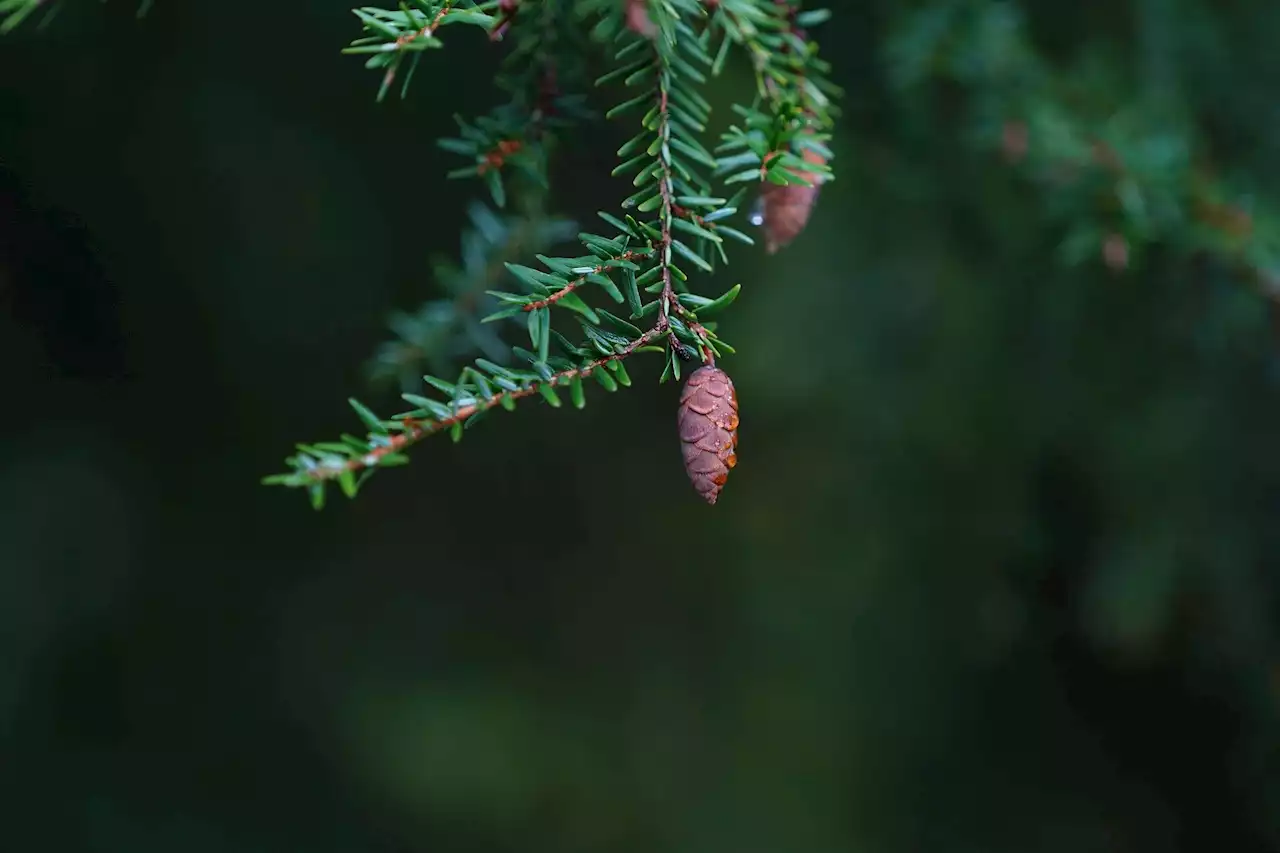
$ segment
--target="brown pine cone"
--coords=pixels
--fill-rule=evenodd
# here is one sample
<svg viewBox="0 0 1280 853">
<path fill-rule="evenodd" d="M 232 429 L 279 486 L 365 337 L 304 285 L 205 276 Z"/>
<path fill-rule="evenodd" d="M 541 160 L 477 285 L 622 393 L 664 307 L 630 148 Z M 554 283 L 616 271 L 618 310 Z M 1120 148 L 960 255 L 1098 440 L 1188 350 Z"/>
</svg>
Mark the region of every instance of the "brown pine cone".
<svg viewBox="0 0 1280 853">
<path fill-rule="evenodd" d="M 783 185 L 768 183 L 762 188 L 760 197 L 762 220 L 767 253 L 773 254 L 790 243 L 799 235 L 806 225 L 817 199 L 819 188 L 819 176 L 810 172 L 795 170 L 799 175 L 813 185 L 808 187 L 802 184 Z M 825 164 L 825 159 L 815 151 L 805 148 L 801 155 L 805 162 L 820 165 Z"/>
<path fill-rule="evenodd" d="M 736 393 L 732 382 L 725 372 L 713 366 L 705 365 L 690 374 L 682 391 L 678 415 L 678 425 L 686 471 L 696 491 L 710 504 L 714 505 L 731 469 L 736 465 L 737 430 L 739 423 Z"/>
</svg>

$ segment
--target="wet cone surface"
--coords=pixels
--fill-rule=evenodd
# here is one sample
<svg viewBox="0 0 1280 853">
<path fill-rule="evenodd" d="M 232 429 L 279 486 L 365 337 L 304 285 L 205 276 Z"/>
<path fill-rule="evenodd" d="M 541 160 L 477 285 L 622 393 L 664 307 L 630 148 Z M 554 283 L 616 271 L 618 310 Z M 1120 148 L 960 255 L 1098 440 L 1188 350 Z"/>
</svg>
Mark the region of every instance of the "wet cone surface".
<svg viewBox="0 0 1280 853">
<path fill-rule="evenodd" d="M 813 185 L 808 187 L 801 184 L 780 185 L 769 183 L 761 190 L 761 209 L 767 252 L 773 254 L 793 241 L 805 227 L 816 202 L 819 190 L 819 176 L 810 172 L 795 170 Z M 826 160 L 815 151 L 805 148 L 802 153 L 802 160 L 822 166 Z"/>
<path fill-rule="evenodd" d="M 678 423 L 685 469 L 696 491 L 710 504 L 715 504 L 731 470 L 736 464 L 737 427 L 739 423 L 736 393 L 732 382 L 725 372 L 713 366 L 703 366 L 690 375 L 682 391 L 678 415 Z"/>
</svg>

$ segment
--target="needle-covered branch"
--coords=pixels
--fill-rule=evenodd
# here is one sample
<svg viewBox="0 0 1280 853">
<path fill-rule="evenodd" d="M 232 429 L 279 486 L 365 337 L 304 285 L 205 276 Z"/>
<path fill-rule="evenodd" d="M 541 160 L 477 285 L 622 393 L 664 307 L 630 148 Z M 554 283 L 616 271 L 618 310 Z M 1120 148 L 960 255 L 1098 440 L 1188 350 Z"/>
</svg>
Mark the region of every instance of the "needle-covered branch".
<svg viewBox="0 0 1280 853">
<path fill-rule="evenodd" d="M 578 409 L 585 405 L 584 381 L 592 378 L 610 392 L 631 382 L 623 361 L 639 351 L 656 351 L 666 356 L 662 378 L 680 379 L 684 361 L 706 363 L 722 388 L 732 385 L 713 360 L 733 351 L 706 318 L 732 305 L 742 290 L 736 285 L 718 296 L 696 294 L 689 286 L 690 272 L 708 273 L 727 260 L 725 240 L 751 245 L 751 237 L 726 223 L 737 211 L 744 192 L 731 199 L 717 193 L 707 176 L 719 163 L 702 141 L 712 107 L 699 90 L 715 64 L 709 49 L 716 31 L 697 0 L 663 0 L 642 4 L 644 26 L 637 27 L 636 5 L 595 6 L 600 14 L 589 30 L 598 40 L 616 45 L 610 58 L 615 68 L 594 82 L 599 91 L 620 83 L 628 91 L 606 118 L 635 125 L 635 133 L 619 150 L 614 176 L 630 177 L 633 187 L 617 214 L 601 211 L 598 217 L 613 233 L 578 233 L 583 254 L 559 257 L 534 252 L 537 264 L 505 260 L 501 263 L 514 287 L 484 289 L 497 306 L 483 321 L 521 320 L 529 336 L 529 347 L 510 347 L 510 358 L 478 357 L 452 383 L 430 375 L 422 378 L 436 395 L 402 394 L 412 409 L 384 420 L 360 402 L 350 401 L 368 430 L 364 438 L 346 434 L 340 441 L 299 445 L 286 473 L 266 478 L 267 483 L 308 488 L 316 505 L 323 503 L 325 483 L 335 481 L 352 496 L 375 470 L 407 462 L 406 449 L 431 435 L 447 431 L 456 439 L 489 411 L 532 396 L 559 407 L 564 390 Z M 435 30 L 463 15 L 517 46 L 518 71 L 504 87 L 514 96 L 507 110 L 472 122 L 460 121 L 463 137 L 443 143 L 450 150 L 473 158 L 475 165 L 460 171 L 490 180 L 545 137 L 564 105 L 548 99 L 548 68 L 561 75 L 566 64 L 548 46 L 556 39 L 573 40 L 562 31 L 566 21 L 580 26 L 582 11 L 594 4 L 548 1 L 536 13 L 524 3 L 417 3 L 420 9 L 389 12 L 360 11 L 365 27 L 376 32 L 356 46 L 393 72 L 402 53 L 439 45 Z M 487 280 L 495 263 L 472 258 L 469 280 Z M 729 449 L 706 446 L 695 455 L 698 461 L 728 459 Z M 693 481 L 711 502 L 724 480 L 717 474 L 714 496 L 700 467 Z M 576 344 L 558 328 L 569 317 L 578 329 Z M 476 220 L 477 230 L 493 229 L 494 217 L 488 213 Z M 736 421 L 720 429 L 736 443 Z M 771 16 L 778 17 L 771 1 L 759 0 Z M 686 411 L 686 427 L 702 415 Z M 602 294 L 618 314 L 598 304 Z M 503 240 L 489 245 L 497 256 Z M 697 394 L 683 404 L 696 406 Z"/>
<path fill-rule="evenodd" d="M 752 222 L 764 226 L 766 248 L 771 254 L 788 245 L 805 227 L 816 201 L 819 186 L 832 178 L 830 132 L 836 111 L 831 99 L 840 93 L 828 78 L 829 65 L 818 56 L 817 44 L 808 38 L 807 28 L 827 19 L 827 10 L 802 11 L 796 3 L 779 0 L 763 6 L 746 0 L 715 2 L 712 26 L 721 42 L 713 68 L 718 71 L 733 44 L 745 48 L 753 62 L 758 92 L 754 104 L 734 107 L 741 120 L 722 135 L 717 152 L 716 176 L 723 176 L 726 183 L 751 182 L 764 184 Z"/>
<path fill-rule="evenodd" d="M 413 0 L 394 9 L 364 6 L 352 12 L 359 18 L 367 35 L 355 40 L 343 53 L 368 55 L 365 67 L 384 71 L 377 97 L 381 102 L 397 78 L 406 57 L 412 57 L 409 68 L 402 80 L 402 96 L 407 90 L 424 51 L 444 47 L 436 32 L 446 25 L 459 23 L 477 26 L 488 30 L 498 25 L 499 19 L 484 10 L 494 4 L 480 4 L 470 0 Z"/>
<path fill-rule="evenodd" d="M 457 136 L 438 140 L 440 148 L 464 158 L 468 163 L 448 170 L 449 178 L 477 177 L 485 183 L 496 206 L 504 208 L 511 193 L 507 187 L 513 177 L 542 192 L 549 189 L 548 161 L 561 135 L 596 117 L 587 104 L 586 91 L 589 79 L 581 35 L 571 16 L 565 14 L 568 0 L 541 0 L 537 3 L 508 2 L 499 5 L 499 14 L 489 31 L 491 41 L 499 42 L 506 53 L 501 72 L 495 80 L 496 87 L 507 94 L 508 101 L 475 118 L 455 117 L 460 130 Z"/>
<path fill-rule="evenodd" d="M 506 265 L 571 242 L 580 229 L 571 219 L 550 216 L 531 201 L 518 215 L 501 216 L 477 201 L 469 207 L 470 227 L 463 234 L 459 259 L 432 260 L 430 281 L 445 295 L 430 299 L 411 312 L 396 312 L 388 322 L 396 337 L 379 347 L 369 368 L 373 379 L 397 381 L 402 391 L 416 392 L 422 388 L 424 369 L 441 376 L 452 373 L 476 353 L 504 365 L 511 361 L 510 347 L 501 340 L 501 326 L 482 321 L 502 304 L 491 294 L 509 275 Z"/>
<path fill-rule="evenodd" d="M 530 254 L 547 251 L 571 240 L 577 229 L 570 221 L 549 217 L 545 212 L 550 184 L 548 165 L 556 133 L 592 116 L 582 94 L 565 94 L 562 85 L 581 91 L 586 85 L 585 62 L 575 41 L 575 28 L 563 13 L 565 0 L 549 0 L 536 4 L 502 0 L 488 35 L 506 54 L 495 85 L 510 98 L 487 114 L 471 120 L 456 116 L 460 136 L 438 140 L 441 149 L 464 156 L 474 164 L 449 170 L 448 178 L 481 177 L 498 207 L 518 208 L 518 215 L 498 217 L 482 205 L 471 205 L 472 230 L 465 234 L 461 269 L 442 262 L 433 264 L 433 280 L 449 292 L 449 298 L 429 300 L 413 313 L 397 313 L 391 320 L 398 339 L 380 348 L 374 367 L 377 377 L 397 376 L 404 391 L 419 390 L 424 362 L 434 373 L 449 372 L 459 356 L 477 352 L 499 363 L 509 363 L 511 354 L 492 326 L 480 320 L 498 307 L 492 294 L 506 274 L 505 263 L 522 260 Z"/>
<path fill-rule="evenodd" d="M 681 431 L 686 467 L 700 495 L 713 503 L 736 456 L 737 412 L 731 381 L 715 360 L 734 351 L 708 317 L 731 306 L 742 292 L 738 285 L 718 294 L 697 293 L 690 278 L 728 262 L 727 243 L 754 244 L 751 236 L 731 224 L 749 188 L 729 194 L 715 185 L 754 182 L 785 189 L 811 189 L 831 177 L 828 147 L 835 90 L 805 28 L 826 19 L 826 13 L 783 0 L 400 0 L 393 9 L 365 5 L 353 10 L 364 32 L 344 49 L 380 73 L 378 102 L 396 85 L 404 99 L 425 54 L 444 46 L 443 31 L 457 23 L 481 30 L 506 54 L 495 85 L 508 99 L 480 117 L 457 118 L 459 133 L 437 144 L 467 162 L 444 170 L 448 178 L 478 177 L 500 209 L 515 200 L 516 216 L 501 216 L 474 204 L 461 265 L 433 264 L 434 279 L 447 293 L 392 321 L 399 339 L 380 348 L 374 375 L 399 379 L 410 410 L 383 420 L 356 399 L 350 402 L 369 431 L 333 442 L 299 444 L 286 472 L 265 478 L 267 483 L 308 489 L 316 506 L 323 504 L 325 483 L 335 480 L 350 497 L 376 469 L 405 463 L 405 450 L 430 435 L 447 431 L 456 439 L 490 410 L 535 396 L 556 407 L 565 389 L 577 408 L 585 405 L 584 380 L 592 377 L 609 392 L 631 383 L 623 361 L 639 351 L 656 351 L 666 358 L 660 381 L 681 379 L 685 363 L 697 364 L 698 390 L 681 397 Z M 579 254 L 558 256 L 548 251 L 571 236 L 567 221 L 546 217 L 550 155 L 558 133 L 595 119 L 586 92 L 612 93 L 619 84 L 625 91 L 604 116 L 632 127 L 611 175 L 632 181 L 617 210 L 598 212 L 604 232 L 579 231 Z M 756 96 L 750 106 L 734 106 L 743 121 L 724 138 L 718 157 L 705 144 L 712 106 L 701 90 L 737 48 L 755 68 Z M 0 0 L 0 27 L 7 30 L 57 0 Z M 424 363 L 437 372 L 479 352 L 453 381 L 418 374 Z M 504 345 L 499 330 L 518 323 L 528 334 L 528 347 Z M 591 82 L 592 51 L 603 46 L 611 69 Z M 778 228 L 765 227 L 769 251 L 779 248 Z"/>
<path fill-rule="evenodd" d="M 631 341 L 613 343 L 613 352 L 550 370 L 548 364 L 566 364 L 565 359 L 531 360 L 536 370 L 506 368 L 480 358 L 453 383 L 433 379 L 432 383 L 440 395 L 434 398 L 410 394 L 402 395 L 415 409 L 384 420 L 356 400 L 349 401 L 369 431 L 365 438 L 344 434 L 340 441 L 298 445 L 298 453 L 286 460 L 293 471 L 265 478 L 263 483 L 308 488 L 315 508 L 323 507 L 326 482 L 335 480 L 348 497 L 355 497 L 360 487 L 376 469 L 403 465 L 409 461 L 404 451 L 421 440 L 440 432 L 450 432 L 457 442 L 465 430 L 494 408 L 514 409 L 517 400 L 538 395 L 555 408 L 562 404 L 558 389 L 567 390 L 576 408 L 585 406 L 584 380 L 594 377 L 607 391 L 632 382 L 621 361 L 652 343 L 660 334 L 652 329 Z M 585 349 L 566 346 L 566 350 L 581 354 Z"/>
<path fill-rule="evenodd" d="M 829 179 L 830 168 L 802 160 L 805 150 L 820 153 L 824 164 L 833 157 L 826 145 L 837 112 L 832 102 L 841 92 L 829 79 L 830 65 L 818 55 L 818 45 L 809 39 L 807 28 L 828 19 L 827 10 L 801 11 L 797 4 L 780 0 L 765 5 L 743 0 L 717 2 L 710 24 L 720 41 L 713 69 L 719 74 L 731 46 L 744 47 L 754 64 L 758 98 L 750 107 L 735 106 L 743 121 L 723 135 L 716 174 L 727 175 L 726 182 L 769 180 L 780 185 L 811 182 L 804 174 L 815 173 Z"/>
</svg>

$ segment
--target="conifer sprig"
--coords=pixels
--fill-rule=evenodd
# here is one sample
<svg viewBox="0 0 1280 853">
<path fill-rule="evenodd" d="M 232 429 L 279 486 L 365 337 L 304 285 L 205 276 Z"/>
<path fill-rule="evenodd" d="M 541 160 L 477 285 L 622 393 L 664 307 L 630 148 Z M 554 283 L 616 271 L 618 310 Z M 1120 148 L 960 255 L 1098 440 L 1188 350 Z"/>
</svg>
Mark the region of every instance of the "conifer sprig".
<svg viewBox="0 0 1280 853">
<path fill-rule="evenodd" d="M 571 240 L 578 229 L 569 221 L 544 214 L 550 182 L 548 169 L 557 131 L 591 117 L 582 94 L 565 94 L 560 87 L 585 88 L 586 72 L 572 22 L 564 16 L 563 0 L 526 4 L 505 0 L 499 3 L 489 31 L 490 41 L 501 42 L 508 52 L 495 85 L 508 95 L 510 101 L 471 121 L 455 115 L 461 131 L 458 137 L 438 140 L 441 148 L 467 157 L 474 165 L 449 170 L 449 178 L 478 177 L 485 181 L 495 205 L 508 208 L 509 196 L 517 197 L 518 215 L 499 218 L 482 205 L 471 205 L 472 228 L 464 235 L 462 270 L 446 263 L 434 263 L 433 279 L 450 293 L 450 298 L 429 301 L 412 314 L 397 313 L 390 322 L 398 338 L 379 348 L 373 368 L 375 378 L 398 377 L 403 390 L 416 392 L 421 389 L 423 364 L 436 373 L 449 372 L 458 357 L 477 352 L 502 365 L 510 362 L 510 351 L 491 327 L 480 319 L 498 307 L 492 293 L 506 272 L 503 262 L 514 262 Z"/>
<path fill-rule="evenodd" d="M 506 264 L 572 241 L 579 230 L 575 221 L 543 213 L 536 197 L 517 215 L 500 215 L 477 201 L 468 210 L 471 226 L 463 233 L 459 262 L 443 259 L 432 261 L 432 281 L 447 295 L 427 301 L 413 312 L 396 312 L 388 322 L 396 337 L 378 348 L 369 370 L 373 379 L 397 381 L 404 392 L 417 392 L 422 389 L 424 368 L 438 375 L 456 372 L 459 360 L 467 361 L 476 353 L 503 365 L 510 363 L 511 351 L 498 334 L 500 327 L 482 320 L 501 305 L 491 292 L 509 275 Z"/>
<path fill-rule="evenodd" d="M 824 182 L 833 176 L 828 164 L 834 155 L 826 144 L 837 112 L 832 100 L 842 93 L 829 79 L 830 64 L 819 57 L 816 43 L 808 38 L 807 28 L 825 21 L 830 14 L 824 9 L 804 11 L 794 2 L 779 0 L 764 4 L 743 0 L 719 0 L 711 19 L 711 26 L 720 33 L 720 44 L 712 70 L 719 73 L 733 44 L 746 49 L 755 69 L 757 96 L 752 106 L 733 106 L 743 121 L 724 133 L 717 151 L 716 176 L 723 176 L 726 183 L 768 181 L 776 185 L 810 185 L 815 178 Z M 805 157 L 806 150 L 817 156 Z"/>
<path fill-rule="evenodd" d="M 731 305 L 741 291 L 737 285 L 715 299 L 691 292 L 685 266 L 708 272 L 726 259 L 725 238 L 751 244 L 751 238 L 722 221 L 736 213 L 738 201 L 716 196 L 704 172 L 715 169 L 718 161 L 701 143 L 711 108 L 696 86 L 706 81 L 714 61 L 708 50 L 713 34 L 702 5 L 694 0 L 661 0 L 646 7 L 652 33 L 635 33 L 616 6 L 593 31 L 616 41 L 615 68 L 595 82 L 599 88 L 621 81 L 632 94 L 606 114 L 610 119 L 639 120 L 639 130 L 619 150 L 615 175 L 631 176 L 634 190 L 622 203 L 620 216 L 601 211 L 600 219 L 615 230 L 612 235 L 583 232 L 577 236 L 587 253 L 569 258 L 536 254 L 540 267 L 507 261 L 503 264 L 521 290 L 487 290 L 500 306 L 484 320 L 524 319 L 530 347 L 511 347 L 519 369 L 479 357 L 451 383 L 429 375 L 423 378 L 440 396 L 401 395 L 413 409 L 385 420 L 354 399 L 350 403 L 369 430 L 364 438 L 345 434 L 341 441 L 299 445 L 286 473 L 266 478 L 266 483 L 308 488 L 317 507 L 324 502 L 324 484 L 335 480 L 349 497 L 379 468 L 404 464 L 408 447 L 441 431 L 460 439 L 466 429 L 496 407 L 512 408 L 519 399 L 538 397 L 557 408 L 566 389 L 575 407 L 585 406 L 584 379 L 593 378 L 609 392 L 631 383 L 623 361 L 638 352 L 661 352 L 667 361 L 661 378 L 680 378 L 682 361 L 710 362 L 733 349 L 717 336 L 715 325 L 704 318 Z M 523 11 L 505 3 L 494 16 L 480 6 L 435 8 L 435 26 L 449 20 L 455 9 L 489 17 L 486 26 L 509 33 L 523 27 Z M 428 26 L 410 15 L 378 44 L 393 45 Z M 590 303 L 585 296 L 598 291 L 629 311 L 627 319 Z M 572 316 L 585 339 L 573 344 L 552 321 Z M 647 330 L 632 322 L 647 321 Z"/>
<path fill-rule="evenodd" d="M 667 335 L 668 361 L 662 378 L 681 378 L 680 361 L 691 357 L 714 358 L 725 345 L 709 328 L 698 324 L 681 296 L 688 294 L 687 275 L 678 264 L 686 262 L 705 272 L 713 271 L 716 256 L 725 261 L 724 237 L 750 244 L 750 237 L 719 222 L 737 212 L 736 202 L 712 195 L 711 186 L 700 169 L 716 167 L 715 157 L 699 141 L 710 113 L 710 105 L 693 87 L 704 82 L 712 61 L 708 51 L 710 30 L 705 27 L 700 35 L 683 17 L 650 12 L 653 39 L 629 37 L 616 57 L 620 67 L 597 82 L 602 84 L 623 77 L 629 84 L 652 79 L 641 94 L 612 109 L 608 115 L 615 116 L 648 106 L 640 131 L 618 150 L 623 161 L 614 171 L 614 175 L 633 173 L 637 191 L 623 202 L 623 208 L 655 216 L 615 223 L 629 236 L 648 240 L 657 253 L 656 262 L 638 276 L 636 286 L 658 298 L 635 309 L 633 319 L 656 313 L 655 328 Z M 688 8 L 700 18 L 701 8 L 689 2 Z"/>
<path fill-rule="evenodd" d="M 509 101 L 474 119 L 454 116 L 459 126 L 458 136 L 439 140 L 440 147 L 470 162 L 447 172 L 449 178 L 477 177 L 485 182 L 495 205 L 504 207 L 510 194 L 506 186 L 514 172 L 530 187 L 545 191 L 549 188 L 548 165 L 551 150 L 558 143 L 557 133 L 594 118 L 584 91 L 588 78 L 576 27 L 564 11 L 565 0 L 542 0 L 538 4 L 499 3 L 498 15 L 491 19 L 489 37 L 509 47 L 495 86 L 508 94 Z"/>
<path fill-rule="evenodd" d="M 298 446 L 299 453 L 291 459 L 295 466 L 294 472 L 266 477 L 263 483 L 307 487 L 314 507 L 319 510 L 325 503 L 325 483 L 336 480 L 345 495 L 354 497 L 365 480 L 377 469 L 407 464 L 408 458 L 403 451 L 427 437 L 448 430 L 457 442 L 465 429 L 494 407 L 513 408 L 518 399 L 539 395 L 555 408 L 563 405 L 555 388 L 567 388 L 576 407 L 584 407 L 583 380 L 593 376 L 609 391 L 631 383 L 621 360 L 656 340 L 661 334 L 652 329 L 609 354 L 551 373 L 508 369 L 477 359 L 478 368 L 466 368 L 457 383 L 432 382 L 449 399 L 448 403 L 416 395 L 405 395 L 405 399 L 420 406 L 418 410 L 384 422 L 353 398 L 350 402 L 370 431 L 366 439 L 344 434 L 341 441 Z"/>
<path fill-rule="evenodd" d="M 398 9 L 391 10 L 370 6 L 354 9 L 353 13 L 359 18 L 367 35 L 355 40 L 343 52 L 348 54 L 369 55 L 365 67 L 384 71 L 376 99 L 383 100 L 398 76 L 405 57 L 411 57 L 410 65 L 402 81 L 401 94 L 405 93 L 419 64 L 423 51 L 444 47 L 437 33 L 442 27 L 452 24 L 468 24 L 490 30 L 501 20 L 489 14 L 484 8 L 495 4 L 478 4 L 470 0 L 412 0 L 412 6 L 402 2 Z"/>
<path fill-rule="evenodd" d="M 367 428 L 366 436 L 343 435 L 339 441 L 299 444 L 286 472 L 265 478 L 266 483 L 309 489 L 313 505 L 322 506 L 330 480 L 351 497 L 377 469 L 406 463 L 405 450 L 430 435 L 448 431 L 455 440 L 488 412 L 535 396 L 558 408 L 565 390 L 576 408 L 585 406 L 585 379 L 592 378 L 608 392 L 631 383 L 624 361 L 640 351 L 661 353 L 666 360 L 660 381 L 681 378 L 683 362 L 703 363 L 715 389 L 733 389 L 716 359 L 734 351 L 706 318 L 730 306 L 742 290 L 738 285 L 713 298 L 692 291 L 687 271 L 709 272 L 728 260 L 725 242 L 754 243 L 751 237 L 730 225 L 747 189 L 728 198 L 716 191 L 708 174 L 731 184 L 753 178 L 787 186 L 827 179 L 833 88 L 804 28 L 827 17 L 823 11 L 802 11 L 793 0 L 401 0 L 394 9 L 367 6 L 353 9 L 364 31 L 343 52 L 366 57 L 366 67 L 379 71 L 378 102 L 396 85 L 404 98 L 425 52 L 443 47 L 441 32 L 450 25 L 466 24 L 511 47 L 496 85 L 510 100 L 479 118 L 458 118 L 459 133 L 438 144 L 469 161 L 446 174 L 482 179 L 498 208 L 517 198 L 523 215 L 502 220 L 483 207 L 474 207 L 461 269 L 437 264 L 436 277 L 450 293 L 392 321 L 400 339 L 380 350 L 374 373 L 404 378 L 423 361 L 442 366 L 466 350 L 484 352 L 450 381 L 424 374 L 434 396 L 407 390 L 401 396 L 411 409 L 384 419 L 353 398 L 349 402 Z M 606 233 L 578 232 L 583 255 L 553 256 L 536 251 L 564 241 L 567 223 L 539 216 L 549 185 L 547 162 L 557 131 L 592 118 L 586 99 L 586 39 L 615 47 L 611 70 L 595 81 L 597 91 L 621 82 L 630 93 L 605 115 L 640 125 L 620 150 L 614 176 L 630 176 L 634 189 L 615 213 L 599 211 Z M 744 127 L 731 129 L 718 158 L 703 143 L 712 106 L 699 90 L 737 47 L 754 63 L 758 93 L 750 107 L 736 106 Z M 701 444 L 726 434 L 736 443 L 736 405 L 714 414 L 715 435 L 698 436 L 703 396 L 686 394 L 684 415 L 687 471 L 720 489 L 733 452 Z M 59 0 L 0 0 L 0 31 L 11 30 L 40 7 L 52 8 Z M 529 346 L 506 347 L 482 325 L 504 320 L 522 323 Z M 517 289 L 490 287 L 499 263 Z M 517 248 L 532 249 L 539 266 L 509 258 Z M 714 474 L 697 467 L 713 457 L 723 469 Z M 557 327 L 576 323 L 578 344 Z M 618 314 L 594 304 L 603 292 Z"/>
</svg>

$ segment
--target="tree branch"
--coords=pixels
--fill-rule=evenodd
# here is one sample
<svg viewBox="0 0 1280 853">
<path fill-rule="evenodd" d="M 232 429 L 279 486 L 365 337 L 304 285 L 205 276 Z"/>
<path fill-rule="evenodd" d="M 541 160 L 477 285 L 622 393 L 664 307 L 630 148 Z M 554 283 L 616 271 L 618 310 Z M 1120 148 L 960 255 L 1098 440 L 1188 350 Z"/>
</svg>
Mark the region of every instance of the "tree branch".
<svg viewBox="0 0 1280 853">
<path fill-rule="evenodd" d="M 498 406 L 508 406 L 513 401 L 540 394 L 560 405 L 553 389 L 566 386 L 592 375 L 594 371 L 626 358 L 658 339 L 662 333 L 654 327 L 613 354 L 595 359 L 582 366 L 556 372 L 545 379 L 527 381 L 514 388 L 496 391 L 479 399 L 472 399 L 464 405 L 455 405 L 450 414 L 434 419 L 406 416 L 398 417 L 389 422 L 380 424 L 384 438 L 365 454 L 332 463 L 317 461 L 304 468 L 305 478 L 316 483 L 339 478 L 387 464 L 388 459 L 429 436 L 462 426 L 466 421 Z M 289 474 L 267 479 L 268 484 L 285 481 Z M 397 434 L 390 434 L 389 429 L 399 430 Z"/>
<path fill-rule="evenodd" d="M 531 301 L 523 305 L 522 310 L 527 312 L 551 306 L 563 299 L 580 287 L 589 282 L 592 276 L 604 274 L 608 270 L 616 268 L 616 261 L 633 261 L 647 256 L 647 252 L 628 250 L 606 262 L 598 265 L 583 273 L 563 286 L 558 290 L 543 299 Z"/>
<path fill-rule="evenodd" d="M 394 43 L 394 49 L 401 50 L 411 43 L 421 38 L 429 38 L 442 23 L 444 18 L 451 11 L 454 0 L 444 0 L 443 5 L 426 25 L 416 31 L 399 35 Z"/>
</svg>

